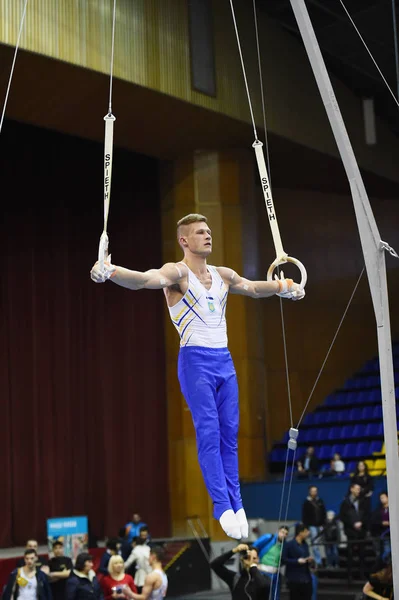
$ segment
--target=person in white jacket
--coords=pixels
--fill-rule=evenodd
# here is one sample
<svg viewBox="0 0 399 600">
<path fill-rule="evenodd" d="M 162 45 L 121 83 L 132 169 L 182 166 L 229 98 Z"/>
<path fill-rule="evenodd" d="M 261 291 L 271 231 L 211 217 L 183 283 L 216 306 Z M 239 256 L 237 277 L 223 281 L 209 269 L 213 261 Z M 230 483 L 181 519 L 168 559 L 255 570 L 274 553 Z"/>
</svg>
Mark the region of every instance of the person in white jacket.
<svg viewBox="0 0 399 600">
<path fill-rule="evenodd" d="M 138 591 L 138 593 L 141 593 L 146 577 L 152 570 L 149 563 L 150 553 L 150 548 L 146 542 L 146 540 L 140 537 L 136 537 L 133 542 L 133 548 L 131 553 L 125 563 L 125 569 L 126 571 L 136 562 L 136 571 L 134 575 L 134 581 Z"/>
</svg>

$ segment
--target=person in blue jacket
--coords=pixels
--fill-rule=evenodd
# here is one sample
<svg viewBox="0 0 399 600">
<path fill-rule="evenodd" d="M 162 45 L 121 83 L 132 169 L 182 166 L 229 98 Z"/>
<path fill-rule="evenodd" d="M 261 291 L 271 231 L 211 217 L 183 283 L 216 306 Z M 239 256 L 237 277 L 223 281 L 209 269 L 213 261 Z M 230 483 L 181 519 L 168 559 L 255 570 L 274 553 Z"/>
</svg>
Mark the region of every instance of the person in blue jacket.
<svg viewBox="0 0 399 600">
<path fill-rule="evenodd" d="M 70 576 L 66 581 L 65 600 L 104 600 L 102 589 L 93 569 L 93 558 L 90 554 L 83 552 L 78 555 L 76 559 L 75 568 Z"/>
<path fill-rule="evenodd" d="M 309 530 L 302 522 L 296 525 L 294 538 L 283 545 L 282 562 L 286 567 L 286 578 L 290 594 L 290 600 L 312 600 L 313 582 L 312 574 L 310 570 L 310 565 L 314 562 L 310 554 L 309 547 L 306 541 L 310 534 Z"/>
<path fill-rule="evenodd" d="M 52 596 L 48 578 L 46 574 L 41 570 L 36 568 L 37 554 L 36 550 L 32 549 L 26 549 L 24 555 L 24 565 L 13 570 L 10 575 L 2 596 L 2 600 L 17 600 L 18 598 L 26 600 L 52 600 Z"/>
<path fill-rule="evenodd" d="M 280 594 L 280 573 L 281 555 L 283 544 L 288 534 L 289 529 L 286 525 L 282 525 L 276 534 L 266 534 L 258 538 L 252 545 L 259 552 L 259 565 L 258 569 L 267 577 L 270 579 L 271 591 L 271 597 L 275 600 L 279 600 Z"/>
</svg>

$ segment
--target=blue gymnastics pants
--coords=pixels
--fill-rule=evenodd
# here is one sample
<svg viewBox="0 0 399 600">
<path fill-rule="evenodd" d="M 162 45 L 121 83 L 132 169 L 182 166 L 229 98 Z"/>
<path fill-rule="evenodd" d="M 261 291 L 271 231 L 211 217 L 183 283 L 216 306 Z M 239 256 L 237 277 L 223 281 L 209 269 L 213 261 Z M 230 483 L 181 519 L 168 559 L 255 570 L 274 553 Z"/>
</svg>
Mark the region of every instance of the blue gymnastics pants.
<svg viewBox="0 0 399 600">
<path fill-rule="evenodd" d="M 217 520 L 227 509 L 233 509 L 236 513 L 242 506 L 238 469 L 238 445 L 237 441 L 239 421 L 238 388 L 236 373 L 230 353 L 227 348 L 216 349 L 193 346 L 180 348 L 178 363 L 178 375 L 181 389 L 191 412 L 196 433 L 198 458 L 206 486 L 214 505 L 213 515 Z"/>
</svg>

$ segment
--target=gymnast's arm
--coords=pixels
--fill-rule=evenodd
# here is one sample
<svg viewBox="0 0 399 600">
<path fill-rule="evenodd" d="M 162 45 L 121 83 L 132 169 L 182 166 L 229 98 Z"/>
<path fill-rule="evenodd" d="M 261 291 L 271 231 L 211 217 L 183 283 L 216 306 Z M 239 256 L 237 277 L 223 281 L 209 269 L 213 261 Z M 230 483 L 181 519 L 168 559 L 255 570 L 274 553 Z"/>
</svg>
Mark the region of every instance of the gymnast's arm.
<svg viewBox="0 0 399 600">
<path fill-rule="evenodd" d="M 280 279 L 276 279 L 273 281 L 253 281 L 243 278 L 230 268 L 222 267 L 217 267 L 218 271 L 231 293 L 247 296 L 257 299 L 270 297 L 276 294 L 295 292 L 300 290 L 300 285 L 296 283 L 291 279 L 281 277 Z"/>
<path fill-rule="evenodd" d="M 187 276 L 187 269 L 183 264 L 178 266 L 174 263 L 167 263 L 159 269 L 153 269 L 143 272 L 131 270 L 126 268 L 105 263 L 106 276 L 102 273 L 98 261 L 93 267 L 90 273 L 92 280 L 97 283 L 102 283 L 108 279 L 120 286 L 133 290 L 148 289 L 162 289 L 177 284 Z"/>
<path fill-rule="evenodd" d="M 280 291 L 280 285 L 278 281 L 253 281 L 243 278 L 230 268 L 224 267 L 218 267 L 218 271 L 221 276 L 228 287 L 231 293 L 248 296 L 254 298 L 263 298 L 272 296 L 276 294 Z"/>
</svg>

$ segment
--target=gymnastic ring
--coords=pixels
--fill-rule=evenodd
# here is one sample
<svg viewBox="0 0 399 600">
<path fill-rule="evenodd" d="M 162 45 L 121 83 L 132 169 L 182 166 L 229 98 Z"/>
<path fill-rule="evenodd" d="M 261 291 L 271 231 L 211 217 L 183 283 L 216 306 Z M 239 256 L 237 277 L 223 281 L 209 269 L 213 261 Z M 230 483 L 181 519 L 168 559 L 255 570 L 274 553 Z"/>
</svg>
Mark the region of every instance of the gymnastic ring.
<svg viewBox="0 0 399 600">
<path fill-rule="evenodd" d="M 273 273 L 277 266 L 290 262 L 296 265 L 299 269 L 301 273 L 301 280 L 300 285 L 303 290 L 306 286 L 307 280 L 307 272 L 304 265 L 298 259 L 288 256 L 284 256 L 286 257 L 280 259 L 276 258 L 274 262 L 270 266 L 267 273 L 267 280 L 272 282 L 273 278 Z"/>
</svg>

